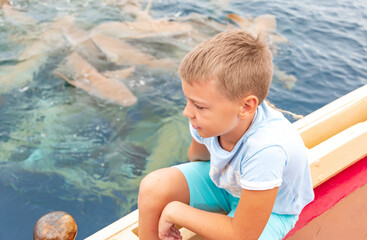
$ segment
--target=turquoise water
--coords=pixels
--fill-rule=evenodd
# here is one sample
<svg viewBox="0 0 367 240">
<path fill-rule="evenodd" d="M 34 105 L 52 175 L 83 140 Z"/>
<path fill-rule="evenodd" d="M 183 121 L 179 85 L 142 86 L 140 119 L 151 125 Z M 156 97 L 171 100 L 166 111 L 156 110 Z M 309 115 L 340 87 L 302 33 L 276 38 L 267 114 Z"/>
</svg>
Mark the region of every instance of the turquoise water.
<svg viewBox="0 0 367 240">
<path fill-rule="evenodd" d="M 268 98 L 278 107 L 304 115 L 308 114 L 341 96 L 367 83 L 367 4 L 364 0 L 318 1 L 171 1 L 154 1 L 148 14 L 154 19 L 165 19 L 182 24 L 169 32 L 147 35 L 137 39 L 137 32 L 113 31 L 100 27 L 102 23 L 136 21 L 140 9 L 144 9 L 147 3 L 143 1 L 141 5 L 121 0 L 60 1 L 46 0 L 34 2 L 24 0 L 11 2 L 19 16 L 9 15 L 2 9 L 0 19 L 0 239 L 31 239 L 33 226 L 40 217 L 51 211 L 62 210 L 68 212 L 76 219 L 79 230 L 77 239 L 83 239 L 135 209 L 139 182 L 147 173 L 155 169 L 187 161 L 187 149 L 190 139 L 186 120 L 180 115 L 185 103 L 175 66 L 188 50 L 200 41 L 234 25 L 226 16 L 231 12 L 243 17 L 273 14 L 278 24 L 274 35 L 286 37 L 287 42 L 271 43 L 276 52 L 274 62 L 277 68 Z M 139 99 L 134 106 L 123 106 L 72 86 L 54 74 L 73 51 L 77 51 L 100 72 L 136 67 L 130 76 L 121 80 Z M 96 53 L 94 48 L 85 47 L 79 37 L 75 44 L 55 26 L 55 20 L 64 16 L 74 16 L 73 26 L 89 34 L 98 31 L 125 42 L 135 50 L 160 60 L 169 59 L 172 64 L 168 67 L 135 64 L 131 55 L 119 62 L 107 57 L 105 52 Z M 284 80 L 293 79 L 291 83 Z"/>
</svg>

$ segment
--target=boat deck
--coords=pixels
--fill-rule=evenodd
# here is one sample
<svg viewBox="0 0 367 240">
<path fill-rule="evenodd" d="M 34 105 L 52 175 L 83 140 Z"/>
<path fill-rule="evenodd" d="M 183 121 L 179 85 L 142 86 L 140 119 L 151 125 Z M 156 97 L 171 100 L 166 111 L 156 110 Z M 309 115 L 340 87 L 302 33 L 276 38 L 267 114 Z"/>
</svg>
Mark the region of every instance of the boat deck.
<svg viewBox="0 0 367 240">
<path fill-rule="evenodd" d="M 367 239 L 367 224 L 366 220 L 367 212 L 367 207 L 366 203 L 367 195 L 367 156 L 365 158 L 341 173 L 315 190 L 316 199 L 314 204 L 306 209 L 302 214 L 312 217 L 316 214 L 307 213 L 307 211 L 314 211 L 319 208 L 319 215 L 302 227 L 293 231 L 293 235 L 287 238 L 287 240 L 299 240 L 312 239 L 317 240 L 344 239 L 363 240 Z M 330 208 L 325 211 L 324 208 Z"/>
</svg>

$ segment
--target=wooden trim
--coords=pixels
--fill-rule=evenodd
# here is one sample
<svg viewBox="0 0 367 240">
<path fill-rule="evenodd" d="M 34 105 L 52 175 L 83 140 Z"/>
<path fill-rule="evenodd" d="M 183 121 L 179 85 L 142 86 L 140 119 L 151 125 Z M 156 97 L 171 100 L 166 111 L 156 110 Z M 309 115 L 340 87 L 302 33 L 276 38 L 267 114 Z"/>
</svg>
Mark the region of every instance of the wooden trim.
<svg viewBox="0 0 367 240">
<path fill-rule="evenodd" d="M 114 240 L 121 239 L 138 240 L 137 234 L 138 220 L 138 210 L 136 210 L 111 224 L 104 228 L 87 238 L 84 240 Z"/>
<path fill-rule="evenodd" d="M 367 120 L 367 85 L 365 85 L 315 111 L 304 118 L 297 121 L 293 124 L 301 135 L 304 141 L 306 146 L 310 149 L 340 132 L 360 122 L 363 122 Z"/>
<path fill-rule="evenodd" d="M 367 141 L 367 121 L 355 125 L 347 129 L 316 146 L 309 151 L 310 157 L 310 167 L 313 186 L 314 188 L 318 186 L 362 158 L 367 154 L 367 149 L 366 145 Z"/>
</svg>

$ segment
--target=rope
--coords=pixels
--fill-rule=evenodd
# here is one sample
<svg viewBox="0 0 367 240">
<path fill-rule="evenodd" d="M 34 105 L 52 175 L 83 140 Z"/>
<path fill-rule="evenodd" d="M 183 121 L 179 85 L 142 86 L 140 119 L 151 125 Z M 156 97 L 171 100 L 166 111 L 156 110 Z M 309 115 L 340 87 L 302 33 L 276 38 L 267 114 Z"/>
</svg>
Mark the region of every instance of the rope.
<svg viewBox="0 0 367 240">
<path fill-rule="evenodd" d="M 292 112 L 286 110 L 280 109 L 276 107 L 275 106 L 275 105 L 268 100 L 266 100 L 267 104 L 274 109 L 280 112 L 287 114 L 291 116 L 295 119 L 297 120 L 302 118 L 305 116 L 297 114 L 296 114 Z"/>
</svg>

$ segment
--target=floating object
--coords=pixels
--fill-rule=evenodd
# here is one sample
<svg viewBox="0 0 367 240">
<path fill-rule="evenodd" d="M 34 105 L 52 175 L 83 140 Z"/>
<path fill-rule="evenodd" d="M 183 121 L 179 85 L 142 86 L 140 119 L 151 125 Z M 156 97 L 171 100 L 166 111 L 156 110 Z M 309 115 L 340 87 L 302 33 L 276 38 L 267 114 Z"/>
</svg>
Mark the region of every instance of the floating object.
<svg viewBox="0 0 367 240">
<path fill-rule="evenodd" d="M 301 214 L 298 222 L 295 227 L 286 237 L 292 240 L 312 239 L 315 234 L 324 230 L 318 226 L 322 224 L 329 229 L 329 236 L 324 239 L 364 239 L 367 234 L 367 228 L 366 221 L 362 220 L 366 213 L 367 206 L 364 198 L 359 197 L 367 195 L 367 89 L 366 85 L 342 97 L 297 121 L 293 125 L 298 131 L 302 137 L 306 146 L 309 150 L 312 181 L 315 193 L 315 200 L 305 207 Z M 132 240 L 138 239 L 138 209 L 87 238 L 86 240 L 102 240 L 106 239 L 123 240 L 127 239 Z M 341 203 L 352 209 L 355 215 L 361 217 L 351 217 L 349 211 L 340 211 L 349 218 L 351 228 L 346 228 L 346 221 L 335 222 L 335 219 L 327 218 L 328 213 L 336 208 L 340 208 Z M 181 227 L 180 231 L 184 240 L 203 240 L 199 236 L 187 229 Z M 302 230 L 310 226 L 310 230 Z M 355 199 L 351 204 L 349 199 Z M 342 203 L 348 200 L 350 204 Z M 353 231 L 354 237 L 350 237 Z M 341 220 L 346 220 L 342 216 Z"/>
<path fill-rule="evenodd" d="M 77 234 L 77 225 L 73 217 L 67 213 L 62 211 L 54 211 L 56 212 L 51 212 L 45 215 L 38 220 L 34 228 L 33 235 L 33 240 L 74 240 Z"/>
</svg>

